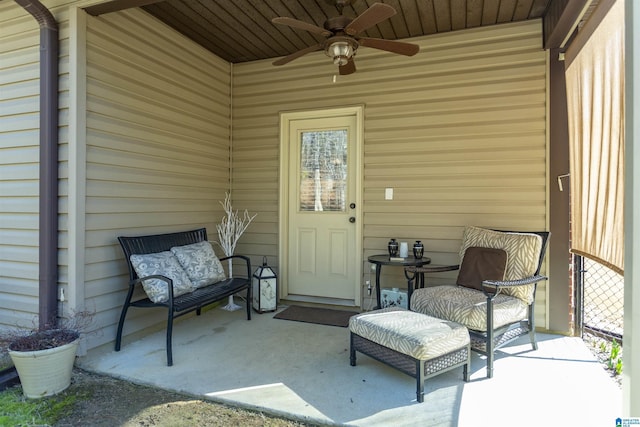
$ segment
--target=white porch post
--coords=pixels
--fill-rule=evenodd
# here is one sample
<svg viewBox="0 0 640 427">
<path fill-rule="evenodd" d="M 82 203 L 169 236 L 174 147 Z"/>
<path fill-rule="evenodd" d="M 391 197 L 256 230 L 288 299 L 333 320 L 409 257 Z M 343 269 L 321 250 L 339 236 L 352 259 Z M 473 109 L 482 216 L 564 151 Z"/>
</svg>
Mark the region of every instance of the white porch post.
<svg viewBox="0 0 640 427">
<path fill-rule="evenodd" d="M 623 417 L 640 417 L 640 247 L 640 197 L 637 193 L 640 189 L 640 82 L 634 81 L 634 76 L 640 76 L 640 4 L 635 0 L 625 0 L 625 26 L 626 30 L 625 49 L 626 121 L 625 138 L 625 263 L 624 280 L 625 284 L 624 301 L 624 344 L 623 377 Z"/>
</svg>

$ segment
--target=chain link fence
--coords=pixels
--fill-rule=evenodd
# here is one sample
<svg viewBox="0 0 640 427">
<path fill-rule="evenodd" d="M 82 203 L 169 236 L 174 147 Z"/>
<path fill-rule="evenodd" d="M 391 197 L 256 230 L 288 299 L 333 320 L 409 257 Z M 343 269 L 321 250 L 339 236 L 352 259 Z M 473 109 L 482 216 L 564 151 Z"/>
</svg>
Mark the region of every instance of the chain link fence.
<svg viewBox="0 0 640 427">
<path fill-rule="evenodd" d="M 622 345 L 623 325 L 624 293 L 624 278 L 609 268 L 589 259 L 582 257 L 576 257 L 576 269 L 578 276 L 579 311 L 577 320 L 583 334 L 591 334 L 611 341 L 614 339 Z"/>
</svg>

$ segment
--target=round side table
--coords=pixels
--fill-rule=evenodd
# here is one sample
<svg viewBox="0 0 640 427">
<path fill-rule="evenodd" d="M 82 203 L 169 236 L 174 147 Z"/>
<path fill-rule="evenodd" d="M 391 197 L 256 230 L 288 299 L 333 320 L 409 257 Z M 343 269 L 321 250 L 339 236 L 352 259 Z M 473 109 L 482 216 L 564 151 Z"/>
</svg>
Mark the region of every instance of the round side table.
<svg viewBox="0 0 640 427">
<path fill-rule="evenodd" d="M 425 287 L 425 273 L 432 273 L 441 272 L 454 271 L 459 269 L 459 265 L 449 265 L 427 264 L 428 265 L 416 266 L 409 266 L 405 267 L 405 275 L 408 281 L 408 288 L 410 293 L 416 289 Z M 415 278 L 415 286 L 411 283 Z M 410 278 L 409 274 L 413 275 Z"/>
<path fill-rule="evenodd" d="M 421 267 L 431 262 L 430 258 L 426 257 L 419 259 L 412 257 L 404 258 L 400 260 L 395 259 L 391 260 L 389 255 L 385 254 L 378 255 L 373 255 L 368 257 L 369 262 L 376 265 L 376 272 L 375 287 L 377 307 L 375 308 L 381 308 L 380 293 L 380 278 L 382 267 L 383 265 L 405 267 L 405 276 L 407 279 L 409 285 L 413 279 L 413 276 L 409 277 L 407 274 L 406 268 L 411 267 Z M 411 287 L 408 286 L 408 298 L 409 300 L 412 292 Z"/>
</svg>

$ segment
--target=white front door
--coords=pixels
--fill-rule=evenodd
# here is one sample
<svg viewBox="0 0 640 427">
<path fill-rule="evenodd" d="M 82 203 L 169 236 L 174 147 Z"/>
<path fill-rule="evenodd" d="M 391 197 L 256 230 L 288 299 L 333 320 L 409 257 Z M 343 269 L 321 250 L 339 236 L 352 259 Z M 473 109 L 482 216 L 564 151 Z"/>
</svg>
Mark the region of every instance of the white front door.
<svg viewBox="0 0 640 427">
<path fill-rule="evenodd" d="M 359 222 L 357 215 L 359 211 L 358 172 L 357 116 L 353 114 L 325 117 L 299 118 L 288 120 L 287 204 L 286 208 L 288 221 L 286 245 L 288 249 L 286 259 L 287 295 L 292 296 L 344 300 L 356 305 L 359 300 L 359 286 L 360 258 L 358 254 Z"/>
</svg>

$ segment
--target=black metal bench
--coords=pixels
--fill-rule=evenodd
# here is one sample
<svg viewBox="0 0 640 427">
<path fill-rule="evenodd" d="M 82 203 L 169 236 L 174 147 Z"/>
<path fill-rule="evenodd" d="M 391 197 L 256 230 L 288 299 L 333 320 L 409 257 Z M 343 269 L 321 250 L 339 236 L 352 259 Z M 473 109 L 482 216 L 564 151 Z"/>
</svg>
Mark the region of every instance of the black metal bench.
<svg viewBox="0 0 640 427">
<path fill-rule="evenodd" d="M 117 237 L 124 253 L 130 275 L 129 289 L 122 309 L 118 325 L 116 338 L 115 351 L 120 351 L 124 321 L 129 307 L 144 308 L 150 308 L 165 307 L 168 311 L 166 338 L 167 366 L 173 366 L 172 351 L 172 337 L 173 319 L 194 311 L 200 316 L 202 308 L 208 305 L 225 299 L 234 294 L 246 290 L 246 306 L 247 320 L 251 320 L 250 304 L 251 300 L 251 266 L 249 257 L 238 255 L 220 258 L 220 262 L 230 259 L 237 259 L 246 264 L 246 277 L 234 277 L 203 287 L 196 289 L 192 292 L 178 296 L 173 297 L 173 284 L 171 279 L 158 275 L 139 278 L 130 260 L 131 254 L 147 254 L 167 251 L 176 246 L 182 246 L 207 241 L 207 234 L 205 228 L 188 231 L 164 234 L 129 237 Z M 135 288 L 142 285 L 142 279 L 158 278 L 168 283 L 169 297 L 167 301 L 159 303 L 154 303 L 148 298 L 133 299 Z"/>
</svg>

